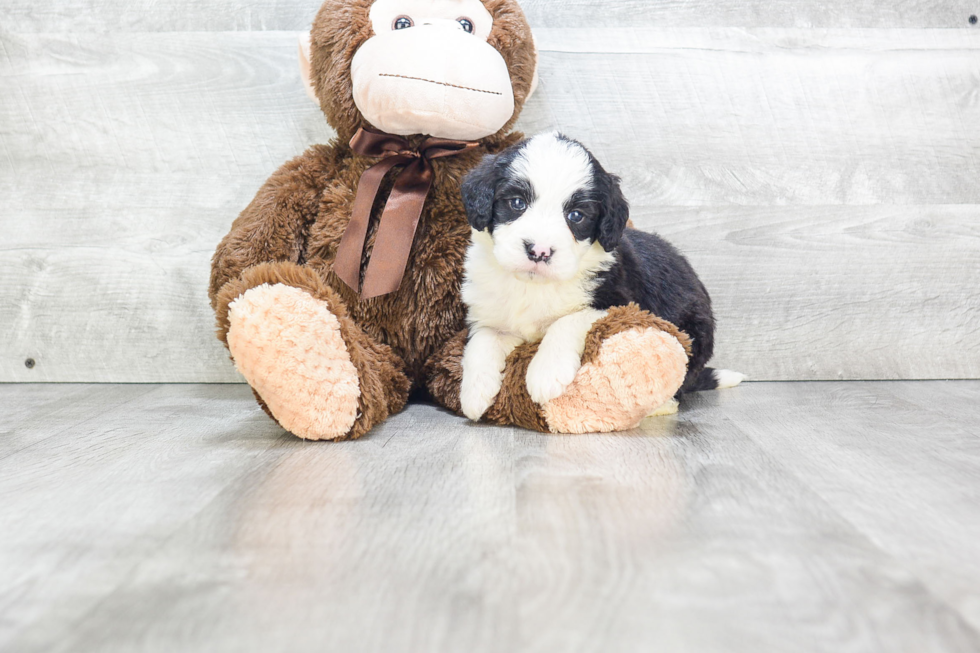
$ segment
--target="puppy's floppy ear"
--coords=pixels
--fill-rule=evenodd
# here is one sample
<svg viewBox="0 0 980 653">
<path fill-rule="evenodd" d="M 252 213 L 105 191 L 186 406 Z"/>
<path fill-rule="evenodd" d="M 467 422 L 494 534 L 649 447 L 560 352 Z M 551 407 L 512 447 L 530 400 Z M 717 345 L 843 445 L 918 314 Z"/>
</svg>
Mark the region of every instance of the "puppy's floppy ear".
<svg viewBox="0 0 980 653">
<path fill-rule="evenodd" d="M 601 204 L 601 211 L 597 225 L 597 239 L 605 251 L 609 252 L 616 248 L 626 227 L 629 217 L 629 205 L 621 190 L 619 177 L 606 173 L 600 175 L 602 181 L 598 184 Z"/>
<path fill-rule="evenodd" d="M 461 186 L 461 193 L 469 224 L 478 231 L 484 231 L 490 226 L 493 216 L 493 208 L 497 183 L 496 156 L 488 154 L 483 159 L 473 170 L 466 175 Z"/>
</svg>

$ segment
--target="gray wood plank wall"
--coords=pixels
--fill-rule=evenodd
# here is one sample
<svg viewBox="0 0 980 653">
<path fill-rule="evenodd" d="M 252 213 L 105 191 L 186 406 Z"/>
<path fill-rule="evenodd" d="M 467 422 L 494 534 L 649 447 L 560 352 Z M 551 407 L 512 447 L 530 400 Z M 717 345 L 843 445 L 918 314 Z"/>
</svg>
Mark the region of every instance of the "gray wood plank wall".
<svg viewBox="0 0 980 653">
<path fill-rule="evenodd" d="M 776 0 L 523 0 L 522 5 L 533 27 L 707 27 L 886 28 L 949 28 L 966 27 L 970 16 L 980 9 L 974 0 Z M 320 4 L 317 0 L 270 0 L 203 2 L 196 0 L 62 0 L 56 3 L 38 3 L 33 0 L 5 0 L 3 4 L 6 28 L 12 32 L 147 31 L 201 31 L 306 30 Z"/>
<path fill-rule="evenodd" d="M 541 52 L 541 85 L 519 124 L 527 133 L 559 128 L 589 144 L 609 169 L 622 174 L 638 225 L 664 234 L 688 254 L 713 295 L 719 320 L 717 363 L 763 379 L 980 378 L 980 168 L 980 29 L 967 21 L 980 7 L 976 2 L 767 1 L 677 2 L 526 0 Z M 319 3 L 308 0 L 223 3 L 73 0 L 40 6 L 25 0 L 0 0 L 0 381 L 231 381 L 239 379 L 215 338 L 205 292 L 210 254 L 232 220 L 276 166 L 332 133 L 301 87 L 296 62 L 296 32 L 307 27 Z"/>
</svg>

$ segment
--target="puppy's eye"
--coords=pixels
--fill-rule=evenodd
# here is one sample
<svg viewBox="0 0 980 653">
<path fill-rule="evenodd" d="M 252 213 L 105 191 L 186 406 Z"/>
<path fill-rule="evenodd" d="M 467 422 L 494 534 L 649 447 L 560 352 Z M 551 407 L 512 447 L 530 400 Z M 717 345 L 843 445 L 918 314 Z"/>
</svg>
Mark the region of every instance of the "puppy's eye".
<svg viewBox="0 0 980 653">
<path fill-rule="evenodd" d="M 572 210 L 567 216 L 567 220 L 572 223 L 579 223 L 586 217 L 583 212 L 576 210 Z"/>
<path fill-rule="evenodd" d="M 414 23 L 410 17 L 406 16 L 400 16 L 393 21 L 392 28 L 394 30 L 400 30 L 409 28 L 414 26 Z"/>
<path fill-rule="evenodd" d="M 527 204 L 525 200 L 521 198 L 513 198 L 509 200 L 510 207 L 515 211 L 522 212 L 527 209 Z"/>
<path fill-rule="evenodd" d="M 474 30 L 474 26 L 471 20 L 465 17 L 461 17 L 456 20 L 462 27 L 466 32 L 472 34 Z"/>
</svg>

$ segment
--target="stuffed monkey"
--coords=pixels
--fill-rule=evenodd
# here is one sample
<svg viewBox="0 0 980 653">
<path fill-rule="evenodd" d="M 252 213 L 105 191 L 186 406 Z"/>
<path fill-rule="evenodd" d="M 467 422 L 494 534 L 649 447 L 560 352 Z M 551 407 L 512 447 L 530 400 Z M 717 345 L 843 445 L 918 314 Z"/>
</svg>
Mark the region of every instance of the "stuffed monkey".
<svg viewBox="0 0 980 653">
<path fill-rule="evenodd" d="M 316 145 L 275 172 L 233 224 L 213 256 L 209 295 L 217 317 L 218 334 L 264 410 L 290 433 L 311 440 L 355 439 L 403 408 L 413 390 L 426 392 L 438 403 L 459 413 L 460 360 L 466 336 L 460 285 L 470 231 L 460 197 L 460 179 L 484 157 L 519 141 L 523 135 L 509 131 L 535 84 L 536 54 L 529 25 L 515 0 L 325 0 L 314 21 L 304 70 L 310 87 L 337 136 L 329 145 Z M 578 375 L 562 395 L 542 407 L 531 402 L 522 381 L 537 344 L 521 346 L 508 360 L 504 386 L 484 420 L 552 432 L 610 431 L 630 428 L 678 391 L 686 368 L 686 337 L 671 325 L 633 306 L 612 310 L 591 331 Z"/>
</svg>

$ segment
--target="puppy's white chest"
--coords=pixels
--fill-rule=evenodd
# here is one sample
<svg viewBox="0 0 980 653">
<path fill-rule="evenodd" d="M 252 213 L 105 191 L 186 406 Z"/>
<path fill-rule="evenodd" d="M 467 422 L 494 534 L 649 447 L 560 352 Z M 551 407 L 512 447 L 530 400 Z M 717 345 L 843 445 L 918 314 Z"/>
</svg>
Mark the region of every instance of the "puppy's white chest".
<svg viewBox="0 0 980 653">
<path fill-rule="evenodd" d="M 519 336 L 526 341 L 540 340 L 551 324 L 561 317 L 588 307 L 591 301 L 590 290 L 577 280 L 565 283 L 526 283 L 510 275 L 490 274 L 483 276 L 478 270 L 471 269 L 464 284 L 462 297 L 469 307 L 468 320 L 473 327 L 489 328 Z"/>
</svg>

